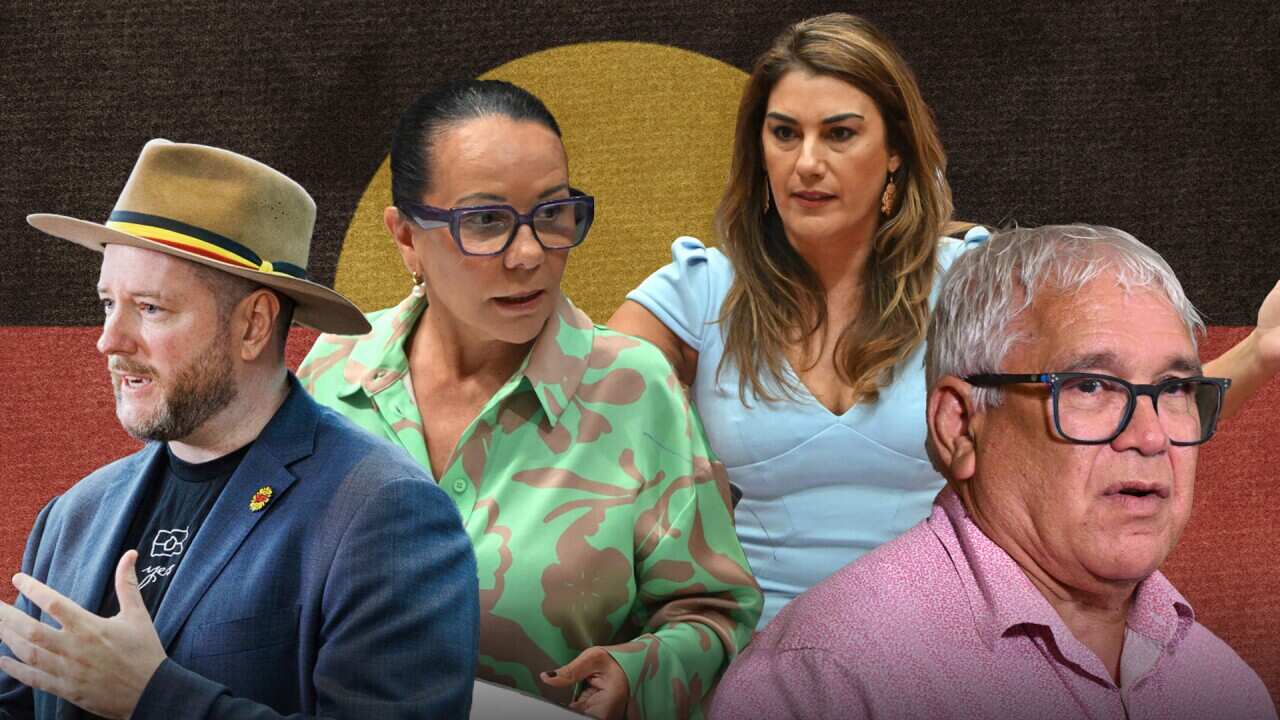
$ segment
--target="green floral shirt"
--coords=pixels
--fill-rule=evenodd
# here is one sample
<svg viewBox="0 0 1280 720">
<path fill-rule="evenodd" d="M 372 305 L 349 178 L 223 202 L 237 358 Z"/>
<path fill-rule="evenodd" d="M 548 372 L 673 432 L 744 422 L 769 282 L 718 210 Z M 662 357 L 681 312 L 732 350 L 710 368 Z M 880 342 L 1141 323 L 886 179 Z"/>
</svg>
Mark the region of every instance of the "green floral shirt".
<svg viewBox="0 0 1280 720">
<path fill-rule="evenodd" d="M 479 573 L 481 621 L 479 676 L 568 704 L 572 692 L 542 685 L 537 674 L 563 666 L 589 646 L 604 646 L 625 671 L 630 684 L 629 717 L 667 718 L 700 716 L 699 702 L 749 639 L 762 609 L 762 596 L 748 568 L 733 525 L 727 476 L 710 452 L 700 424 L 666 358 L 654 346 L 595 325 L 563 296 L 521 367 L 487 403 L 463 433 L 439 484 L 454 498 L 475 548 Z M 430 473 L 422 422 L 412 389 L 405 346 L 427 302 L 411 295 L 396 307 L 369 314 L 372 331 L 364 336 L 320 336 L 297 376 L 318 401 L 341 412 L 361 426 L 404 447 Z"/>
</svg>

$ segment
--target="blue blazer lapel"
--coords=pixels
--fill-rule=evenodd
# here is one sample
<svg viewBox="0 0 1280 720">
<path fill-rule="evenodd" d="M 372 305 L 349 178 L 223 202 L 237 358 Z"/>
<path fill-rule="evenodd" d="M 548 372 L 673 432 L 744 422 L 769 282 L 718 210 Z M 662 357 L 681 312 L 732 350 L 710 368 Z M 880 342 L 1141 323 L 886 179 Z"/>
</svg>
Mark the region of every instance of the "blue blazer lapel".
<svg viewBox="0 0 1280 720">
<path fill-rule="evenodd" d="M 155 627 L 163 645 L 167 650 L 195 607 L 257 524 L 286 501 L 285 493 L 297 478 L 287 469 L 290 464 L 313 453 L 319 408 L 290 374 L 290 395 L 258 437 L 216 501 L 181 561 L 155 617 Z M 259 489 L 267 485 L 273 490 L 270 500 L 259 512 L 250 509 L 250 503 Z"/>
<path fill-rule="evenodd" d="M 111 487 L 104 495 L 108 500 L 94 516 L 86 537 L 98 539 L 86 549 L 86 556 L 75 559 L 75 577 L 67 597 L 83 608 L 96 614 L 102 602 L 106 586 L 111 582 L 120 557 L 126 549 L 122 545 L 132 520 L 146 493 L 149 479 L 155 470 L 156 464 L 164 457 L 162 443 L 151 443 L 125 461 L 119 469 Z"/>
</svg>

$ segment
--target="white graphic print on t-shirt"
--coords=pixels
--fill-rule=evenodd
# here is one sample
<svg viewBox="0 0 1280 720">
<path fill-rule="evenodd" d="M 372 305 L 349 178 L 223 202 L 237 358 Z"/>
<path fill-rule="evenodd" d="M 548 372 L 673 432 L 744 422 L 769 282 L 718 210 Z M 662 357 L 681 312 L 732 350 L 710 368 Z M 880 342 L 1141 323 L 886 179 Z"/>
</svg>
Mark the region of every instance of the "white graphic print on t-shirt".
<svg viewBox="0 0 1280 720">
<path fill-rule="evenodd" d="M 160 578 L 170 576 L 177 566 L 178 561 L 184 550 L 188 534 L 188 528 L 168 530 L 159 530 L 153 540 L 149 554 L 151 559 L 170 558 L 168 562 L 161 564 L 151 564 L 141 570 L 141 578 L 138 586 L 139 592 Z"/>
</svg>

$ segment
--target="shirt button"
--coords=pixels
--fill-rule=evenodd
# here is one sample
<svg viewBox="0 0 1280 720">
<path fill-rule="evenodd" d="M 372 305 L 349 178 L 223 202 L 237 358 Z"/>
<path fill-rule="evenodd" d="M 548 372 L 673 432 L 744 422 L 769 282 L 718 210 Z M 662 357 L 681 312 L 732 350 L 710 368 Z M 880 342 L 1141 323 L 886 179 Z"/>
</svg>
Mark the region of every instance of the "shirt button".
<svg viewBox="0 0 1280 720">
<path fill-rule="evenodd" d="M 466 482 L 461 479 L 456 479 L 453 485 L 453 489 L 460 494 L 465 492 L 466 488 Z"/>
</svg>

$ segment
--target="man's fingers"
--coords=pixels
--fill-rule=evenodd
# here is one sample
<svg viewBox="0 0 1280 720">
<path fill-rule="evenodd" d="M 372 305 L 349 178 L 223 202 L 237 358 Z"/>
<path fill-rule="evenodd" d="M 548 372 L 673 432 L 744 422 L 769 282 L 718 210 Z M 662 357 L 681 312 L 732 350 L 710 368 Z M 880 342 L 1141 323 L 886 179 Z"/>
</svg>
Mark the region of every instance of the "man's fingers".
<svg viewBox="0 0 1280 720">
<path fill-rule="evenodd" d="M 29 639 L 14 629 L 10 628 L 0 629 L 0 641 L 21 661 L 27 665 L 41 669 L 50 670 L 53 662 L 54 656 L 50 651 L 38 644 L 38 640 L 45 638 Z"/>
<path fill-rule="evenodd" d="M 20 573 L 13 577 L 13 585 L 18 591 L 35 605 L 54 618 L 64 628 L 77 628 L 82 626 L 88 613 L 73 602 L 48 586 L 27 575 Z"/>
<path fill-rule="evenodd" d="M 0 601 L 0 628 L 6 622 L 15 622 L 23 618 L 32 619 L 27 614 L 7 603 Z"/>
<path fill-rule="evenodd" d="M 0 602 L 0 639 L 7 647 L 22 643 L 37 645 L 56 654 L 61 654 L 61 633 L 54 628 L 34 618 L 6 603 Z"/>
<path fill-rule="evenodd" d="M 25 664 L 11 657 L 5 656 L 0 656 L 0 670 L 14 679 L 26 686 L 60 696 L 61 688 L 53 676 L 43 671 Z"/>
<path fill-rule="evenodd" d="M 115 588 L 120 607 L 120 612 L 137 611 L 147 612 L 147 608 L 139 590 L 136 572 L 137 551 L 131 549 L 124 554 L 119 561 L 115 573 Z"/>
</svg>

